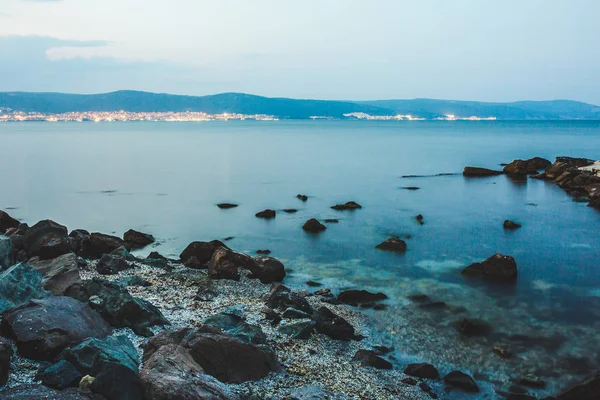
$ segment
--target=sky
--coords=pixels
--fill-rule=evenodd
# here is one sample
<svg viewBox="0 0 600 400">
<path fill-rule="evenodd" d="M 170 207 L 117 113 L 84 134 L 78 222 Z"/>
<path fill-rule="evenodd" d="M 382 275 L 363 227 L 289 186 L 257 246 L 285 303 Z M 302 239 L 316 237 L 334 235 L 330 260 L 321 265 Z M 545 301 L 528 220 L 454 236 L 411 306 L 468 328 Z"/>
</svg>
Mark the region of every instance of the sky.
<svg viewBox="0 0 600 400">
<path fill-rule="evenodd" d="M 600 22 L 600 0 L 210 0 L 0 0 L 0 91 L 50 91 L 80 93 L 98 93 L 126 89 L 196 95 L 230 92 L 241 92 L 276 97 L 367 100 L 371 99 L 426 98 L 491 101 L 570 99 L 600 104 Z"/>
</svg>

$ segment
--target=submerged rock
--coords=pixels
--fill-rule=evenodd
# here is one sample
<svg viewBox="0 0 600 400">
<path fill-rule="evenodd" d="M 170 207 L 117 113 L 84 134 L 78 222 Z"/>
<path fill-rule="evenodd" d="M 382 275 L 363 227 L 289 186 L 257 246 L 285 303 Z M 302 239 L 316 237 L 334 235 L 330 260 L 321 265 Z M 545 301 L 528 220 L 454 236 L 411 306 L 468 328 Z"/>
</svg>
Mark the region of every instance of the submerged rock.
<svg viewBox="0 0 600 400">
<path fill-rule="evenodd" d="M 378 356 L 374 351 L 361 349 L 356 352 L 352 360 L 358 361 L 364 366 L 368 366 L 373 367 L 377 369 L 392 369 L 392 364 L 388 361 Z"/>
<path fill-rule="evenodd" d="M 229 209 L 238 207 L 238 204 L 230 203 L 221 203 L 217 204 L 217 207 L 221 209 Z"/>
<path fill-rule="evenodd" d="M 257 218 L 268 219 L 272 219 L 276 217 L 276 211 L 271 209 L 266 209 L 266 210 L 259 212 L 255 215 Z"/>
<path fill-rule="evenodd" d="M 14 248 L 12 239 L 6 236 L 0 235 L 0 270 L 7 269 L 13 265 L 14 265 L 15 259 Z"/>
<path fill-rule="evenodd" d="M 304 202 L 306 202 L 308 200 L 308 196 L 306 195 L 300 194 L 299 193 L 296 197 L 300 200 Z"/>
<path fill-rule="evenodd" d="M 258 249 L 260 250 L 256 250 L 256 254 L 263 255 L 267 255 L 271 254 L 271 251 L 267 249 Z"/>
<path fill-rule="evenodd" d="M 327 229 L 326 227 L 317 220 L 313 218 L 311 219 L 310 219 L 303 225 L 302 229 L 308 232 L 313 233 L 318 233 L 323 231 Z"/>
<path fill-rule="evenodd" d="M 28 265 L 43 275 L 42 284 L 43 288 L 49 291 L 54 295 L 59 296 L 65 295 L 66 292 L 71 286 L 82 283 L 79 271 L 77 256 L 73 253 L 68 253 L 54 259 L 48 260 L 40 260 L 36 257 L 29 260 Z"/>
<path fill-rule="evenodd" d="M 21 223 L 17 220 L 13 218 L 7 213 L 1 210 L 0 211 L 0 234 L 4 233 L 11 228 L 18 228 L 20 224 Z"/>
<path fill-rule="evenodd" d="M 406 242 L 398 238 L 393 237 L 388 239 L 376 246 L 376 248 L 381 250 L 395 252 L 400 253 L 404 253 L 407 248 Z"/>
<path fill-rule="evenodd" d="M 71 251 L 71 245 L 69 240 L 67 228 L 51 220 L 43 220 L 28 229 L 23 237 L 26 250 L 29 257 L 38 257 L 43 260 L 48 259 L 52 259 Z"/>
<path fill-rule="evenodd" d="M 296 209 L 283 209 L 282 211 L 286 213 L 291 214 L 298 212 L 298 210 Z"/>
<path fill-rule="evenodd" d="M 142 248 L 146 246 L 155 242 L 155 238 L 152 235 L 144 233 L 131 229 L 124 233 L 123 239 L 127 244 L 131 248 Z"/>
<path fill-rule="evenodd" d="M 8 380 L 11 362 L 12 357 L 14 353 L 12 347 L 11 343 L 4 339 L 0 337 L 0 387 L 2 387 L 6 384 Z"/>
<path fill-rule="evenodd" d="M 476 319 L 465 319 L 460 320 L 456 322 L 456 327 L 460 333 L 466 336 L 485 336 L 489 334 L 492 329 L 490 325 L 484 321 Z"/>
<path fill-rule="evenodd" d="M 484 278 L 484 279 L 496 282 L 516 282 L 518 273 L 517 265 L 513 257 L 500 254 L 496 254 L 480 263 L 475 263 L 465 268 L 461 273 L 465 275 Z"/>
<path fill-rule="evenodd" d="M 519 224 L 515 222 L 509 220 L 505 220 L 503 224 L 504 229 L 512 230 L 520 228 L 522 225 Z"/>
<path fill-rule="evenodd" d="M 383 293 L 375 293 L 369 292 L 365 290 L 347 290 L 340 293 L 336 298 L 342 303 L 354 306 L 365 303 L 368 303 L 380 301 L 388 299 L 388 296 Z"/>
<path fill-rule="evenodd" d="M 340 211 L 361 209 L 362 207 L 361 205 L 353 201 L 350 201 L 343 204 L 338 204 L 331 207 L 332 209 Z"/>
<path fill-rule="evenodd" d="M 417 363 L 413 364 L 410 364 L 405 368 L 404 373 L 408 375 L 420 378 L 433 379 L 438 379 L 440 375 L 437 369 L 433 365 L 426 363 Z"/>
<path fill-rule="evenodd" d="M 444 382 L 451 387 L 456 388 L 468 393 L 476 393 L 480 391 L 479 388 L 473 379 L 468 375 L 456 370 L 451 372 L 444 377 Z"/>
<path fill-rule="evenodd" d="M 32 299 L 39 299 L 47 297 L 50 294 L 44 290 L 42 286 L 43 276 L 25 263 L 20 263 L 8 269 L 0 274 L 0 313 L 15 307 L 25 304 Z"/>
<path fill-rule="evenodd" d="M 463 176 L 468 177 L 484 177 L 502 175 L 504 171 L 500 171 L 483 168 L 477 167 L 472 167 L 469 166 L 465 167 L 463 172 Z"/>
</svg>

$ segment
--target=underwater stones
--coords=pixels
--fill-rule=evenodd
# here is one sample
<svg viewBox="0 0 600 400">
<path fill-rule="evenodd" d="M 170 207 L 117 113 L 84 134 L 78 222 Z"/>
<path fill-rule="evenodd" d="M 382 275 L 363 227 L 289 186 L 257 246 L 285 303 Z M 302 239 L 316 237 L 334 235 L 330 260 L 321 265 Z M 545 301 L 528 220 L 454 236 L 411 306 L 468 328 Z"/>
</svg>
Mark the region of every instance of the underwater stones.
<svg viewBox="0 0 600 400">
<path fill-rule="evenodd" d="M 306 285 L 310 287 L 319 287 L 323 285 L 319 282 L 314 281 L 312 280 L 308 280 L 310 281 L 306 281 Z"/>
<path fill-rule="evenodd" d="M 354 354 L 353 360 L 358 361 L 361 365 L 366 366 L 373 367 L 377 369 L 392 369 L 392 364 L 388 361 L 380 357 L 374 352 L 370 350 L 360 349 Z"/>
<path fill-rule="evenodd" d="M 399 253 L 404 253 L 407 248 L 406 242 L 401 239 L 393 237 L 388 239 L 376 246 L 376 248 L 381 250 Z"/>
<path fill-rule="evenodd" d="M 100 259 L 96 266 L 96 270 L 99 274 L 106 275 L 113 275 L 118 273 L 118 272 L 133 268 L 133 265 L 129 264 L 124 258 L 110 254 L 104 254 Z"/>
<path fill-rule="evenodd" d="M 55 258 L 71 251 L 71 245 L 69 240 L 67 228 L 51 220 L 43 220 L 30 227 L 25 233 L 23 238 L 25 247 L 29 257 L 33 257 L 37 256 L 42 260 Z"/>
<path fill-rule="evenodd" d="M 286 274 L 284 265 L 278 260 L 272 257 L 261 256 L 254 258 L 255 264 L 247 264 L 252 268 L 248 268 L 252 274 L 252 278 L 258 278 L 262 283 L 266 284 L 276 282 L 281 282 L 285 278 Z"/>
<path fill-rule="evenodd" d="M 12 239 L 6 236 L 0 235 L 0 270 L 9 268 L 13 265 L 15 260 L 14 247 Z"/>
<path fill-rule="evenodd" d="M 50 294 L 44 290 L 42 286 L 43 276 L 25 263 L 20 263 L 1 273 L 0 274 L 0 313 L 15 307 L 25 304 L 32 299 L 38 299 L 46 297 Z"/>
<path fill-rule="evenodd" d="M 562 392 L 557 396 L 557 400 L 596 400 L 600 398 L 600 372 L 596 372 L 595 374 L 589 376 L 581 382 L 570 387 Z"/>
<path fill-rule="evenodd" d="M 508 164 L 503 168 L 503 172 L 510 175 L 528 175 L 537 174 L 539 170 L 543 170 L 550 166 L 552 163 L 545 159 L 539 157 L 535 157 L 527 160 L 521 160 L 517 159 Z"/>
<path fill-rule="evenodd" d="M 350 201 L 343 204 L 338 204 L 331 207 L 331 208 L 335 210 L 340 211 L 355 210 L 360 209 L 363 207 L 361 205 L 353 201 Z"/>
<path fill-rule="evenodd" d="M 308 200 L 308 196 L 306 195 L 300 194 L 299 193 L 296 197 L 300 200 L 304 202 L 306 202 Z"/>
<path fill-rule="evenodd" d="M 131 229 L 123 234 L 123 239 L 127 244 L 131 248 L 142 248 L 146 246 L 155 242 L 155 238 L 152 235 L 144 233 Z"/>
<path fill-rule="evenodd" d="M 426 363 L 413 363 L 415 364 L 410 364 L 405 368 L 404 373 L 408 375 L 420 378 L 432 379 L 436 379 L 440 376 L 438 371 L 433 365 Z"/>
<path fill-rule="evenodd" d="M 369 292 L 365 290 L 347 290 L 340 293 L 336 298 L 342 303 L 354 306 L 365 303 L 370 303 L 384 300 L 388 299 L 388 296 L 382 293 L 375 293 Z"/>
<path fill-rule="evenodd" d="M 8 229 L 12 228 L 16 228 L 19 227 L 20 223 L 19 221 L 13 218 L 7 213 L 1 210 L 0 211 L 0 233 L 5 233 Z"/>
<path fill-rule="evenodd" d="M 306 222 L 302 227 L 303 230 L 310 233 L 319 233 L 327 229 L 326 227 L 317 220 L 314 218 L 312 218 L 307 221 Z"/>
<path fill-rule="evenodd" d="M 468 319 L 464 318 L 456 322 L 456 329 L 462 334 L 469 337 L 478 336 L 487 336 L 492 330 L 491 326 L 486 322 L 481 320 L 475 319 Z"/>
<path fill-rule="evenodd" d="M 218 240 L 214 240 L 209 242 L 196 241 L 189 244 L 180 255 L 181 262 L 187 267 L 196 269 L 204 267 L 211 259 L 216 249 L 220 247 L 227 248 L 227 246 Z"/>
<path fill-rule="evenodd" d="M 268 219 L 272 219 L 276 217 L 276 211 L 271 209 L 268 209 L 264 210 L 255 214 L 255 215 L 257 218 Z"/>
<path fill-rule="evenodd" d="M 322 306 L 317 309 L 313 314 L 313 319 L 316 323 L 315 327 L 318 332 L 326 335 L 335 340 L 357 340 L 358 338 L 355 333 L 354 327 L 344 319 L 334 313 L 326 307 Z"/>
<path fill-rule="evenodd" d="M 510 230 L 514 230 L 522 227 L 523 226 L 515 222 L 509 220 L 505 220 L 503 224 L 504 229 Z"/>
<path fill-rule="evenodd" d="M 11 343 L 4 339 L 0 337 L 0 387 L 4 386 L 8 380 L 11 360 L 14 353 L 12 347 Z"/>
<path fill-rule="evenodd" d="M 221 203 L 217 204 L 217 207 L 221 209 L 230 209 L 238 207 L 238 204 L 230 203 Z"/>
<path fill-rule="evenodd" d="M 490 281 L 508 283 L 516 282 L 518 272 L 516 263 L 513 257 L 503 255 L 498 253 L 480 263 L 475 263 L 465 268 L 461 273 L 465 275 L 482 278 Z"/>
<path fill-rule="evenodd" d="M 470 393 L 476 393 L 480 391 L 479 388 L 475 382 L 472 377 L 460 371 L 454 370 L 444 377 L 444 382 L 449 386 L 453 388 L 459 389 L 465 392 Z"/>
<path fill-rule="evenodd" d="M 36 257 L 29 260 L 28 265 L 43 275 L 42 283 L 42 287 L 50 292 L 54 295 L 59 296 L 65 295 L 65 292 L 73 285 L 81 283 L 81 279 L 78 265 L 77 256 L 73 253 L 68 253 L 51 260 L 40 260 Z"/>
<path fill-rule="evenodd" d="M 503 171 L 498 171 L 484 168 L 468 166 L 464 168 L 463 172 L 463 176 L 468 177 L 485 177 L 501 175 L 503 174 Z"/>
</svg>

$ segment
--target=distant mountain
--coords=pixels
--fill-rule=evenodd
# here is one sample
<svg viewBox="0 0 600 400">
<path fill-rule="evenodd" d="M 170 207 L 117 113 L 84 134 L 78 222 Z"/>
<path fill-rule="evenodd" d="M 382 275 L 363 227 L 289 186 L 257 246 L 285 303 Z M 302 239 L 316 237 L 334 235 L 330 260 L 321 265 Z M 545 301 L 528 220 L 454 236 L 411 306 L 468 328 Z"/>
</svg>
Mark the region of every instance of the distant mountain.
<svg viewBox="0 0 600 400">
<path fill-rule="evenodd" d="M 402 114 L 431 119 L 451 114 L 461 117 L 495 117 L 500 120 L 600 120 L 600 106 L 566 100 L 544 101 L 524 101 L 508 103 L 497 103 L 424 99 L 400 100 L 356 101 L 303 100 L 283 98 L 271 98 L 238 93 L 228 93 L 205 96 L 186 96 L 135 91 L 118 91 L 112 93 L 88 95 L 52 93 L 6 92 L 0 93 L 0 108 L 9 108 L 16 111 L 37 112 L 51 114 L 82 111 L 167 112 L 201 111 L 212 114 L 229 113 L 274 115 L 279 118 L 298 119 L 306 119 L 313 116 L 337 118 L 344 118 L 344 114 L 363 113 L 375 116 L 381 116 Z"/>
</svg>

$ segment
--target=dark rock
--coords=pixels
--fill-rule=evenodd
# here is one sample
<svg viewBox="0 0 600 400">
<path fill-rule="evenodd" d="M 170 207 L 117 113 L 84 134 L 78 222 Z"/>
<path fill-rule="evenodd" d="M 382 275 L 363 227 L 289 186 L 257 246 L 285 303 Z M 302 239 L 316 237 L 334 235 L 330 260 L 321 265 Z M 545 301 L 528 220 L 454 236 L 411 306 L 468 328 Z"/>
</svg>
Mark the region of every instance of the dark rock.
<svg viewBox="0 0 600 400">
<path fill-rule="evenodd" d="M 327 223 L 339 223 L 339 219 L 325 219 L 324 222 Z"/>
<path fill-rule="evenodd" d="M 256 251 L 256 254 L 263 255 L 267 255 L 271 254 L 271 251 L 267 249 L 260 249 Z"/>
<path fill-rule="evenodd" d="M 468 177 L 482 177 L 495 176 L 503 174 L 503 171 L 500 171 L 483 168 L 466 166 L 468 167 L 465 167 L 463 172 L 463 176 Z"/>
<path fill-rule="evenodd" d="M 300 194 L 299 193 L 296 197 L 300 200 L 304 202 L 306 202 L 308 200 L 308 196 Z"/>
<path fill-rule="evenodd" d="M 120 285 L 124 287 L 148 287 L 153 285 L 149 282 L 138 276 L 134 275 L 130 276 L 128 276 L 120 279 L 116 282 Z"/>
<path fill-rule="evenodd" d="M 361 209 L 362 207 L 361 205 L 353 201 L 350 201 L 343 204 L 341 204 L 335 205 L 331 207 L 332 209 L 340 211 Z"/>
<path fill-rule="evenodd" d="M 214 252 L 208 266 L 208 276 L 213 279 L 224 279 L 239 280 L 239 268 L 247 269 L 251 271 L 256 270 L 257 272 L 260 268 L 254 260 L 253 258 L 243 254 L 234 252 L 227 248 L 223 247 L 219 247 Z"/>
<path fill-rule="evenodd" d="M 433 389 L 426 383 L 424 382 L 420 382 L 419 384 L 419 388 L 424 392 L 429 394 L 432 393 L 433 393 Z"/>
<path fill-rule="evenodd" d="M 190 243 L 180 255 L 180 259 L 185 266 L 189 268 L 200 268 L 197 266 L 202 266 L 208 263 L 211 259 L 216 249 L 220 247 L 228 248 L 223 243 L 217 240 L 214 240 L 210 242 L 203 242 L 197 241 Z M 191 262 L 189 260 L 193 257 L 196 259 Z"/>
<path fill-rule="evenodd" d="M 417 382 L 414 378 L 410 377 L 409 377 L 402 379 L 401 382 L 406 384 L 409 385 L 414 386 L 418 383 Z"/>
<path fill-rule="evenodd" d="M 310 319 L 311 315 L 305 312 L 292 308 L 287 308 L 282 315 L 284 319 Z"/>
<path fill-rule="evenodd" d="M 465 268 L 461 273 L 465 275 L 484 278 L 484 279 L 496 282 L 506 282 L 508 283 L 516 281 L 518 272 L 516 263 L 513 257 L 496 254 L 480 263 L 475 263 Z"/>
<path fill-rule="evenodd" d="M 545 382 L 538 377 L 534 375 L 526 375 L 520 378 L 519 382 L 520 384 L 526 386 L 540 389 L 545 388 L 546 384 Z"/>
<path fill-rule="evenodd" d="M 68 236 L 68 232 L 66 227 L 50 220 L 44 220 L 37 223 L 26 231 L 24 237 L 24 244 L 29 257 L 33 257 L 37 256 L 42 260 L 55 258 L 71 251 L 71 245 Z"/>
<path fill-rule="evenodd" d="M 348 340 L 357 339 L 354 328 L 351 324 L 341 317 L 335 314 L 326 307 L 322 306 L 313 313 L 313 319 L 316 323 L 316 328 L 317 332 L 324 334 L 336 340 Z"/>
<path fill-rule="evenodd" d="M 20 222 L 12 217 L 4 211 L 0 210 L 0 234 L 1 234 L 5 233 L 8 229 L 13 228 L 18 228 L 20 224 Z"/>
<path fill-rule="evenodd" d="M 137 373 L 122 365 L 111 363 L 106 365 L 102 368 L 101 372 L 96 375 L 94 380 L 90 387 L 93 392 L 101 395 L 110 400 L 144 400 L 146 396 L 144 386 Z"/>
<path fill-rule="evenodd" d="M 213 301 L 219 294 L 217 291 L 212 288 L 208 286 L 201 286 L 198 290 L 194 298 L 194 300 L 199 301 L 205 301 L 203 302 Z"/>
<path fill-rule="evenodd" d="M 468 393 L 475 393 L 479 392 L 479 388 L 473 379 L 468 375 L 456 370 L 451 372 L 444 377 L 444 382 L 451 387 L 456 388 Z"/>
<path fill-rule="evenodd" d="M 294 339 L 299 339 L 304 340 L 309 338 L 313 332 L 315 327 L 315 322 L 310 320 L 306 321 L 296 321 L 283 323 L 279 325 L 278 330 L 281 333 L 290 336 Z"/>
<path fill-rule="evenodd" d="M 412 191 L 416 191 L 421 189 L 420 188 L 415 186 L 410 186 L 406 187 L 402 187 L 401 189 Z"/>
<path fill-rule="evenodd" d="M 322 286 L 322 284 L 318 282 L 310 280 L 306 282 L 307 285 L 311 287 L 318 287 Z"/>
<path fill-rule="evenodd" d="M 388 239 L 376 246 L 376 248 L 381 250 L 402 253 L 406 251 L 407 247 L 406 242 L 401 239 L 393 237 Z"/>
<path fill-rule="evenodd" d="M 436 310 L 443 309 L 447 307 L 446 303 L 442 301 L 431 301 L 433 302 L 428 302 L 420 304 L 419 305 L 418 307 L 425 310 Z"/>
<path fill-rule="evenodd" d="M 308 232 L 313 233 L 318 233 L 323 231 L 327 228 L 317 220 L 313 218 L 306 221 L 307 222 L 303 225 L 302 229 Z"/>
<path fill-rule="evenodd" d="M 433 365 L 426 363 L 417 363 L 413 364 L 410 364 L 405 368 L 404 373 L 408 375 L 420 378 L 434 379 L 438 379 L 440 375 L 437 369 Z"/>
<path fill-rule="evenodd" d="M 280 282 L 284 279 L 286 275 L 284 266 L 281 262 L 274 258 L 262 256 L 254 258 L 255 264 L 248 263 L 253 268 L 249 268 L 252 273 L 253 277 L 258 278 L 262 283 L 266 284 L 276 282 Z"/>
<path fill-rule="evenodd" d="M 465 319 L 460 320 L 456 322 L 456 327 L 460 333 L 466 336 L 485 336 L 489 334 L 492 330 L 490 325 L 484 321 L 479 320 L 475 319 Z"/>
<path fill-rule="evenodd" d="M 106 275 L 113 275 L 118 273 L 118 272 L 133 268 L 133 265 L 129 264 L 124 258 L 110 254 L 104 254 L 98 262 L 96 266 L 96 270 L 99 274 Z"/>
<path fill-rule="evenodd" d="M 74 365 L 69 362 L 64 360 L 61 360 L 56 363 L 49 366 L 42 364 L 36 375 L 35 380 L 40 382 L 46 386 L 61 390 L 69 387 L 76 386 L 83 376 L 75 367 Z"/>
<path fill-rule="evenodd" d="M 1 392 L 0 393 L 2 400 L 42 400 L 40 399 L 49 400 L 90 400 L 90 398 L 87 394 L 83 393 L 76 389 L 71 388 L 60 391 L 42 385 L 34 384 L 27 384 L 14 387 Z"/>
<path fill-rule="evenodd" d="M 266 321 L 270 321 L 272 326 L 276 326 L 282 321 L 282 317 L 275 311 L 272 309 L 268 307 L 264 307 L 263 311 L 262 311 L 265 316 Z"/>
<path fill-rule="evenodd" d="M 146 257 L 149 259 L 156 259 L 161 260 L 168 261 L 170 260 L 159 253 L 160 252 L 153 251 Z"/>
<path fill-rule="evenodd" d="M 257 218 L 268 219 L 272 219 L 276 217 L 276 211 L 275 211 L 271 209 L 266 209 L 266 210 L 259 212 L 255 215 Z"/>
<path fill-rule="evenodd" d="M 520 228 L 522 225 L 519 224 L 515 222 L 509 220 L 505 220 L 503 224 L 504 229 L 507 229 L 512 230 Z"/>
<path fill-rule="evenodd" d="M 230 335 L 221 333 L 217 328 L 202 325 L 198 327 L 164 331 L 149 340 L 144 347 L 144 361 L 148 360 L 161 347 L 169 345 L 175 345 L 187 350 L 192 359 L 208 374 L 225 383 L 238 383 L 261 379 L 271 372 L 281 372 L 281 367 L 274 353 L 265 347 L 261 347 L 251 344 L 242 342 Z"/>
<path fill-rule="evenodd" d="M 110 253 L 109 254 L 113 256 L 121 258 L 128 262 L 142 262 L 143 260 L 138 258 L 131 254 L 129 250 L 124 246 L 122 246 L 115 249 Z"/>
<path fill-rule="evenodd" d="M 111 333 L 110 326 L 94 311 L 85 304 L 69 297 L 60 296 L 39 300 L 32 300 L 26 305 L 4 312 L 0 329 L 6 336 L 14 339 L 20 355 L 34 360 L 51 360 L 67 347 L 76 344 L 89 337 L 103 338 Z"/>
<path fill-rule="evenodd" d="M 557 396 L 557 400 L 596 400 L 600 399 L 600 372 L 596 372 L 595 374 L 588 376 L 585 380 L 580 383 L 574 385 L 562 392 Z"/>
<path fill-rule="evenodd" d="M 283 285 L 276 283 L 272 286 L 266 301 L 266 305 L 272 309 L 283 311 L 287 310 L 289 308 L 293 308 L 312 315 L 313 310 L 307 300 Z"/>
<path fill-rule="evenodd" d="M 428 296 L 424 294 L 414 294 L 407 296 L 407 300 L 408 299 L 413 302 L 422 303 L 426 303 L 431 301 L 431 298 Z"/>
<path fill-rule="evenodd" d="M 221 209 L 229 209 L 238 207 L 238 205 L 237 204 L 229 203 L 220 203 L 216 205 L 218 206 L 217 207 Z"/>
<path fill-rule="evenodd" d="M 6 384 L 8 380 L 11 362 L 12 357 L 14 353 L 12 347 L 11 343 L 4 339 L 0 337 L 0 387 L 2 387 Z"/>
<path fill-rule="evenodd" d="M 49 291 L 54 295 L 61 296 L 73 285 L 81 283 L 81 279 L 78 265 L 77 256 L 73 253 L 68 253 L 54 259 L 48 260 L 40 260 L 36 257 L 29 260 L 28 265 L 40 273 L 43 277 L 42 284 L 43 288 Z"/>
<path fill-rule="evenodd" d="M 69 238 L 71 249 L 74 252 L 79 255 L 81 255 L 83 242 L 89 240 L 90 233 L 88 231 L 81 229 L 77 229 L 69 232 Z"/>
<path fill-rule="evenodd" d="M 374 351 L 361 349 L 356 352 L 352 360 L 358 361 L 364 366 L 368 366 L 373 367 L 377 369 L 392 369 L 392 364 L 388 361 L 378 356 Z"/>
<path fill-rule="evenodd" d="M 372 347 L 379 353 L 377 354 L 381 354 L 381 355 L 390 353 L 395 350 L 393 349 L 395 348 L 380 345 L 376 345 Z"/>
<path fill-rule="evenodd" d="M 73 347 L 65 349 L 59 356 L 60 359 L 65 360 L 74 365 L 77 370 L 84 375 L 90 375 L 95 376 L 98 371 L 102 370 L 106 363 L 114 363 L 122 365 L 137 373 L 140 363 L 137 351 L 130 339 L 125 336 L 109 336 L 104 339 L 92 338 L 87 339 Z"/>
<path fill-rule="evenodd" d="M 15 307 L 25 304 L 32 299 L 38 299 L 46 297 L 50 294 L 44 290 L 42 286 L 42 282 L 43 278 L 41 274 L 24 263 L 20 263 L 1 273 L 0 274 L 0 313 Z"/>
<path fill-rule="evenodd" d="M 336 298 L 342 303 L 354 306 L 356 306 L 362 303 L 368 303 L 376 301 L 380 301 L 388 299 L 388 296 L 382 293 L 372 293 L 365 290 L 347 290 L 340 293 Z"/>
<path fill-rule="evenodd" d="M 114 327 L 130 327 L 137 335 L 150 336 L 153 335 L 148 328 L 152 326 L 161 325 L 165 325 L 169 323 L 162 314 L 159 309 L 147 301 L 139 298 L 132 297 L 126 289 L 115 283 L 100 279 L 96 278 L 85 282 L 78 288 L 70 290 L 67 294 L 81 301 L 88 302 L 91 307 L 103 316 L 102 317 Z"/>
<path fill-rule="evenodd" d="M 130 248 L 142 248 L 146 246 L 155 242 L 155 238 L 151 235 L 131 229 L 124 233 L 123 240 L 127 243 Z"/>
<path fill-rule="evenodd" d="M 207 318 L 204 320 L 204 324 L 217 327 L 235 337 L 239 340 L 245 343 L 262 344 L 266 344 L 266 336 L 263 332 L 260 326 L 248 324 L 241 315 L 226 311 Z"/>
<path fill-rule="evenodd" d="M 319 289 L 314 292 L 314 296 L 315 295 L 326 297 L 333 297 L 333 294 L 332 294 L 330 289 L 326 288 L 322 288 L 324 289 Z"/>
<path fill-rule="evenodd" d="M 15 259 L 14 248 L 12 239 L 6 236 L 0 235 L 0 271 L 4 269 L 8 269 L 10 267 L 15 264 Z"/>
<path fill-rule="evenodd" d="M 94 259 L 100 259 L 104 254 L 108 254 L 120 247 L 126 246 L 126 243 L 121 239 L 117 237 L 100 233 L 91 233 L 89 236 L 82 239 L 80 250 L 77 254 L 85 258 Z"/>
<path fill-rule="evenodd" d="M 282 211 L 286 213 L 291 214 L 295 213 L 299 210 L 295 209 L 283 209 Z"/>
<path fill-rule="evenodd" d="M 537 174 L 541 170 L 546 169 L 553 164 L 549 161 L 540 157 L 536 157 L 531 159 L 525 160 L 515 160 L 504 167 L 503 170 L 506 174 L 515 175 L 530 175 Z"/>
<path fill-rule="evenodd" d="M 425 224 L 424 223 L 424 219 L 423 215 L 420 214 L 415 217 L 415 218 L 417 222 L 421 225 Z"/>
</svg>

